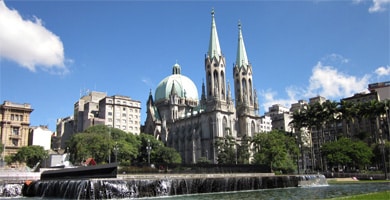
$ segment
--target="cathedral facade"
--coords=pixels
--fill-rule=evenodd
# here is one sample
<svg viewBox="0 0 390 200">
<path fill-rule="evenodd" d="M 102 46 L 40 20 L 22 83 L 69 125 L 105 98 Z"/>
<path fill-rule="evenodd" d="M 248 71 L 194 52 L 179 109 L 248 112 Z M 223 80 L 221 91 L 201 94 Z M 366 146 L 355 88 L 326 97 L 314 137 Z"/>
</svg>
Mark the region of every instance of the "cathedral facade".
<svg viewBox="0 0 390 200">
<path fill-rule="evenodd" d="M 215 21 L 214 10 L 212 14 L 210 38 L 208 51 L 205 57 L 205 64 L 204 69 L 206 82 L 202 82 L 202 89 L 200 99 L 195 84 L 186 76 L 181 74 L 181 69 L 180 65 L 176 64 L 172 67 L 172 74 L 161 81 L 155 91 L 154 98 L 151 91 L 147 103 L 147 115 L 145 123 L 144 132 L 153 135 L 158 139 L 164 142 L 167 146 L 175 148 L 180 154 L 184 163 L 196 163 L 198 159 L 202 157 L 208 159 L 213 163 L 217 163 L 218 150 L 215 144 L 217 139 L 231 134 L 239 144 L 242 137 L 247 136 L 252 137 L 255 133 L 259 132 L 260 118 L 258 114 L 259 107 L 256 91 L 253 86 L 252 71 L 252 67 L 248 60 L 241 29 L 241 24 L 238 25 L 238 41 L 236 61 L 233 68 L 234 91 L 232 91 L 229 83 L 226 79 L 226 62 L 221 50 Z"/>
</svg>

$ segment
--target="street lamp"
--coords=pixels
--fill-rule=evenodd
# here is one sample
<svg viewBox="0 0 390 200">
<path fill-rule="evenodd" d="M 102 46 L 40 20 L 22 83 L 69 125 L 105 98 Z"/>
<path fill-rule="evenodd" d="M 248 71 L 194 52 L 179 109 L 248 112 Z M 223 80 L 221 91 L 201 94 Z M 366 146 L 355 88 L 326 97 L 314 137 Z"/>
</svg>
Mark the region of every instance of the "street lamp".
<svg viewBox="0 0 390 200">
<path fill-rule="evenodd" d="M 117 162 L 117 157 L 119 149 L 117 142 L 116 141 L 114 148 L 113 149 L 115 153 L 115 162 Z"/>
<path fill-rule="evenodd" d="M 146 148 L 148 156 L 148 163 L 150 166 L 150 155 L 152 148 L 150 145 L 150 141 L 148 138 L 148 146 Z"/>
</svg>

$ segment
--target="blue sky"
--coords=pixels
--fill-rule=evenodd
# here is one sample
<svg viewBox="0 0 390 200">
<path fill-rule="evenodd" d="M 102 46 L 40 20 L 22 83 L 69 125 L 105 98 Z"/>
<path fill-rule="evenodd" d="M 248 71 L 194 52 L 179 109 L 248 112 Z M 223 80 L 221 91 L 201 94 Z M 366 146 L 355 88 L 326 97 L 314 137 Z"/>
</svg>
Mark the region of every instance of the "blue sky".
<svg viewBox="0 0 390 200">
<path fill-rule="evenodd" d="M 31 125 L 48 125 L 51 130 L 55 130 L 56 119 L 73 115 L 73 105 L 85 91 L 105 91 L 109 96 L 120 94 L 142 102 L 142 124 L 146 116 L 145 105 L 150 89 L 154 90 L 160 81 L 171 73 L 172 66 L 177 62 L 182 68 L 182 73 L 192 79 L 198 88 L 199 96 L 204 75 L 204 59 L 208 49 L 211 20 L 211 11 L 214 7 L 217 28 L 222 51 L 226 58 L 227 66 L 227 77 L 232 83 L 232 70 L 236 57 L 238 30 L 237 23 L 241 21 L 244 40 L 249 60 L 253 67 L 253 82 L 258 94 L 261 107 L 260 113 L 264 113 L 273 104 L 279 103 L 287 106 L 301 99 L 306 100 L 317 95 L 338 101 L 342 98 L 367 90 L 367 84 L 390 80 L 390 0 L 320 1 L 128 1 L 124 0 L 118 1 L 0 1 L 0 100 L 21 103 L 30 103 L 34 110 L 31 116 Z"/>
</svg>

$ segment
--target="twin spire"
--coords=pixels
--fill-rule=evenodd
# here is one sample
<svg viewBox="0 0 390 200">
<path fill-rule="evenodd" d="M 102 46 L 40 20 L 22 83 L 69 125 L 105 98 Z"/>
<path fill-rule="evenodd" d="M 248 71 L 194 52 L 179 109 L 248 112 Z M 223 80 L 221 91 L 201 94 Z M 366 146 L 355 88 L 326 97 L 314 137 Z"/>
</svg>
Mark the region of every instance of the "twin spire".
<svg viewBox="0 0 390 200">
<path fill-rule="evenodd" d="M 222 55 L 217 31 L 216 26 L 214 14 L 214 8 L 211 13 L 212 17 L 211 31 L 210 38 L 209 48 L 208 55 L 210 58 L 217 57 L 217 58 Z"/>
<path fill-rule="evenodd" d="M 247 66 L 249 63 L 247 56 L 247 55 L 243 38 L 242 33 L 241 26 L 241 22 L 239 22 L 238 26 L 239 32 L 238 45 L 237 49 L 236 64 L 239 67 L 243 66 Z"/>
<path fill-rule="evenodd" d="M 218 35 L 216 26 L 214 13 L 214 9 L 213 8 L 211 13 L 212 17 L 211 30 L 210 38 L 208 54 L 209 58 L 217 57 L 222 56 L 222 52 L 220 47 Z M 241 22 L 239 22 L 238 25 L 238 31 L 239 29 L 238 38 L 238 43 L 236 61 L 236 65 L 240 67 L 244 65 L 245 66 L 249 64 L 244 42 L 242 34 Z"/>
</svg>

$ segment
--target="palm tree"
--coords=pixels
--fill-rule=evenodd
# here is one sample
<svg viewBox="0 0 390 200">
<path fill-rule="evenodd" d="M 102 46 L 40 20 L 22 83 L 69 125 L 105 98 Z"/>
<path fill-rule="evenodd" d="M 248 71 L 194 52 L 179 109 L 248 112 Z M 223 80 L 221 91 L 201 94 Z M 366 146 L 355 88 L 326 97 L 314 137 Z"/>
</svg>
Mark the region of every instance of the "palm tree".
<svg viewBox="0 0 390 200">
<path fill-rule="evenodd" d="M 357 107 L 350 101 L 342 100 L 340 103 L 340 107 L 339 111 L 341 112 L 341 118 L 343 121 L 345 125 L 346 129 L 345 133 L 345 137 L 350 138 L 351 138 L 351 131 L 350 129 L 351 125 L 351 121 L 353 124 L 355 119 L 356 113 L 356 109 Z"/>
<path fill-rule="evenodd" d="M 331 101 L 327 100 L 327 101 L 323 103 L 323 106 L 325 114 L 325 124 L 329 125 L 333 128 L 334 134 L 335 136 L 337 133 L 337 122 L 338 122 L 340 118 L 340 114 L 338 110 L 338 103 L 334 101 Z M 329 138 L 331 138 L 331 135 L 329 130 Z M 337 138 L 333 138 L 334 141 Z"/>
<path fill-rule="evenodd" d="M 302 164 L 302 169 L 306 171 L 306 157 L 307 149 L 310 149 L 311 155 L 313 155 L 311 137 L 310 137 L 310 141 L 307 141 L 308 137 L 311 133 L 306 130 L 310 130 L 309 129 L 307 110 L 307 104 L 300 109 L 294 112 L 292 116 L 292 120 L 289 124 L 294 130 L 295 134 L 296 134 L 298 146 L 300 147 Z M 309 135 L 306 135 L 306 133 L 309 133 Z M 313 163 L 312 161 L 312 165 L 313 167 Z"/>
<path fill-rule="evenodd" d="M 370 126 L 371 139 L 370 143 L 376 143 L 378 140 L 381 133 L 379 123 L 380 116 L 385 113 L 385 108 L 383 103 L 382 105 L 379 101 L 375 100 L 372 100 L 361 104 L 362 114 L 363 116 L 369 120 Z"/>
</svg>

